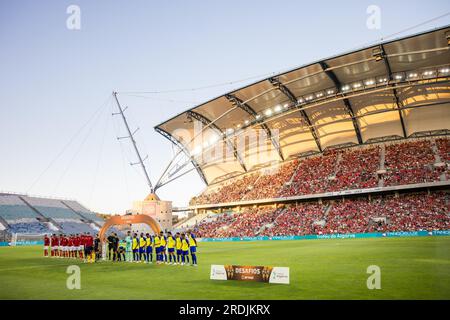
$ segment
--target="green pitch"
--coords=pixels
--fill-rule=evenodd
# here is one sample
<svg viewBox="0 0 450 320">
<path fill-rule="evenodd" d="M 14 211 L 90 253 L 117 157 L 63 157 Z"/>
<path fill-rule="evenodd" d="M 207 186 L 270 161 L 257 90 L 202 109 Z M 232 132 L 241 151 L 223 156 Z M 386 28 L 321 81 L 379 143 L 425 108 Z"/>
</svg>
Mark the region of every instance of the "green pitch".
<svg viewBox="0 0 450 320">
<path fill-rule="evenodd" d="M 200 267 L 101 262 L 94 264 L 84 264 L 74 260 L 43 258 L 41 247 L 0 247 L 0 299 L 7 299 L 450 299 L 450 237 L 417 237 L 411 238 L 351 239 L 333 240 L 271 241 L 214 243 L 201 243 L 198 252 Z M 210 264 L 270 265 L 290 267 L 290 285 L 229 281 L 209 281 Z M 66 286 L 66 268 L 73 263 L 81 267 L 81 290 L 68 290 Z M 381 267 L 381 290 L 368 290 L 366 284 L 369 275 L 365 272 L 370 264 Z"/>
</svg>

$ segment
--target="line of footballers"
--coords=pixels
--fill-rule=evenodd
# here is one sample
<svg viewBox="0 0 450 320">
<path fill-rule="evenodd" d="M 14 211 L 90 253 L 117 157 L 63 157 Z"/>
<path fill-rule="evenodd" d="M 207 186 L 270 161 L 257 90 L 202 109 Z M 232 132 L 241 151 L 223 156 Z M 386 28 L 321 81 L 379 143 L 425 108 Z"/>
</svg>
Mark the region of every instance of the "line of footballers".
<svg viewBox="0 0 450 320">
<path fill-rule="evenodd" d="M 170 231 L 165 235 L 162 231 L 157 235 L 152 236 L 148 233 L 141 233 L 139 237 L 136 233 L 127 232 L 124 245 L 119 246 L 115 245 L 109 245 L 108 251 L 115 261 L 140 262 L 153 263 L 153 252 L 155 255 L 155 260 L 157 264 L 174 264 L 187 265 L 191 262 L 191 266 L 197 266 L 197 242 L 190 229 L 186 234 L 177 232 L 174 236 Z M 62 234 L 58 235 L 54 234 L 50 236 L 44 235 L 44 256 L 58 258 L 71 258 L 84 260 L 84 262 L 96 262 L 100 257 L 100 240 L 97 235 L 95 238 L 88 232 L 81 234 L 74 234 L 70 235 Z M 118 242 L 117 234 L 112 234 L 116 237 Z"/>
<path fill-rule="evenodd" d="M 148 233 L 141 233 L 139 237 L 137 233 L 134 233 L 132 237 L 130 230 L 125 239 L 125 253 L 126 261 L 131 262 L 138 262 L 153 263 L 153 252 L 155 255 L 155 260 L 157 264 L 171 264 L 188 265 L 190 262 L 192 266 L 197 266 L 197 242 L 193 233 L 189 230 L 186 234 L 177 232 L 174 236 L 170 231 L 165 234 L 161 231 L 159 235 L 158 234 L 153 236 Z"/>
<path fill-rule="evenodd" d="M 68 258 L 81 259 L 87 262 L 94 262 L 96 258 L 94 247 L 99 246 L 99 241 L 98 237 L 94 238 L 89 232 L 82 234 L 73 234 L 69 235 L 63 234 L 58 235 L 54 234 L 50 237 L 47 235 L 44 236 L 44 257 L 63 258 Z"/>
</svg>

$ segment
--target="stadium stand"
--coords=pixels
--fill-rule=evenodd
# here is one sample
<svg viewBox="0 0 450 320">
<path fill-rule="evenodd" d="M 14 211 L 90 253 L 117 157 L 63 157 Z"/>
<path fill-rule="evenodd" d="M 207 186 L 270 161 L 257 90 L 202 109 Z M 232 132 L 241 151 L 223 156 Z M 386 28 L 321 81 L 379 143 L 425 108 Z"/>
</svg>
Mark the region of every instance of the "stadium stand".
<svg viewBox="0 0 450 320">
<path fill-rule="evenodd" d="M 307 204 L 296 205 L 290 208 L 288 208 L 282 211 L 275 220 L 273 226 L 264 230 L 263 235 L 273 236 L 294 235 L 302 235 L 320 233 L 319 226 L 320 228 L 320 222 L 324 219 L 324 215 L 327 207 L 318 203 L 305 203 Z"/>
<path fill-rule="evenodd" d="M 274 168 L 271 170 L 262 173 L 252 186 L 250 192 L 246 194 L 243 198 L 248 200 L 253 199 L 258 200 L 256 199 L 272 198 L 277 197 L 280 191 L 293 175 L 294 171 L 298 165 L 298 159 L 278 167 Z"/>
<path fill-rule="evenodd" d="M 64 200 L 32 197 L 24 195 L 8 194 L 3 194 L 0 194 L 0 222 L 5 228 L 4 232 L 9 234 L 16 233 L 27 233 L 34 234 L 60 232 L 68 234 L 88 232 L 93 233 L 97 232 L 104 221 L 77 202 L 72 200 Z M 66 206 L 67 202 L 71 207 Z M 81 214 L 77 214 L 77 209 Z"/>
<path fill-rule="evenodd" d="M 35 220 L 36 221 L 27 220 L 23 220 L 21 221 L 16 221 L 13 223 L 9 223 L 9 226 L 8 231 L 12 233 L 30 233 L 34 234 L 41 233 L 48 233 L 52 232 L 48 227 L 41 223 Z"/>
<path fill-rule="evenodd" d="M 428 231 L 450 229 L 449 202 L 447 192 L 441 192 L 407 194 L 403 195 L 392 195 L 370 199 L 366 197 L 357 199 L 348 199 L 327 203 L 311 202 L 301 203 L 281 209 L 268 208 L 256 209 L 252 208 L 231 214 L 223 215 L 214 220 L 202 222 L 195 227 L 198 237 L 237 237 L 261 235 L 270 236 L 319 234 L 336 234 L 375 232 L 415 231 L 423 230 Z"/>
<path fill-rule="evenodd" d="M 0 194 L 0 216 L 7 221 L 12 221 L 23 218 L 37 218 L 38 215 L 31 209 L 16 195 Z"/>
<path fill-rule="evenodd" d="M 34 197 L 25 197 L 26 201 L 36 209 L 41 214 L 48 218 L 57 219 L 55 218 L 64 219 L 76 219 L 80 217 L 71 210 L 69 209 L 59 200 L 55 199 L 40 198 Z"/>
<path fill-rule="evenodd" d="M 441 159 L 441 161 L 443 161 L 449 163 L 450 163 L 450 139 L 439 138 L 441 139 L 436 139 L 437 148 L 438 148 Z"/>
<path fill-rule="evenodd" d="M 214 186 L 214 193 L 207 189 L 199 196 L 192 199 L 191 204 L 200 205 L 214 203 L 222 203 L 245 200 L 254 200 L 271 198 L 297 196 L 339 191 L 372 188 L 379 186 L 379 181 L 383 180 L 383 186 L 393 186 L 442 181 L 441 174 L 449 171 L 449 138 L 441 138 L 436 140 L 424 139 L 380 144 L 376 145 L 337 150 L 332 150 L 323 154 L 292 161 L 282 165 L 275 170 L 262 169 L 250 175 L 236 178 L 226 182 L 224 186 Z M 436 142 L 439 158 L 448 163 L 443 166 L 435 166 L 436 158 L 432 146 L 432 142 Z M 382 158 L 381 152 L 382 146 L 385 151 L 384 158 Z M 384 173 L 379 173 L 379 169 L 385 169 Z"/>
<path fill-rule="evenodd" d="M 87 220 L 93 221 L 98 224 L 102 225 L 104 222 L 104 220 L 76 201 L 70 200 L 64 200 L 63 203 L 74 211 L 82 217 L 86 219 Z"/>
<path fill-rule="evenodd" d="M 70 219 L 55 219 L 61 227 L 64 233 L 71 234 L 89 232 L 92 234 L 96 233 L 99 229 L 97 228 L 95 229 L 90 225 L 81 221 L 82 220 Z"/>
<path fill-rule="evenodd" d="M 393 144 L 386 146 L 386 152 L 385 165 L 387 169 L 387 172 L 385 176 L 385 186 L 394 185 L 402 185 L 428 182 L 439 181 L 440 172 L 434 168 L 435 157 L 429 140 L 421 140 L 417 141 L 406 142 Z"/>
</svg>

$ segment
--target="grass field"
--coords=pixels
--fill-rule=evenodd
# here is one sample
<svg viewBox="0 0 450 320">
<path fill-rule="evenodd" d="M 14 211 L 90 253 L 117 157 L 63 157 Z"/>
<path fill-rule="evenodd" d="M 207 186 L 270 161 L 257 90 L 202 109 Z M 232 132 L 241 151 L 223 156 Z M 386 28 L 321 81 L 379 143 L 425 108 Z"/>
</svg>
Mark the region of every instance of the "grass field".
<svg viewBox="0 0 450 320">
<path fill-rule="evenodd" d="M 199 267 L 101 262 L 96 264 L 84 264 L 74 260 L 43 258 L 40 247 L 0 247 L 0 299 L 450 299 L 450 237 L 436 237 L 321 240 L 199 243 Z M 229 281 L 209 281 L 210 264 L 270 265 L 290 267 L 290 285 Z M 81 271 L 81 290 L 68 290 L 66 286 L 66 268 L 72 264 L 79 264 Z M 369 265 L 378 265 L 381 269 L 381 290 L 367 290 L 366 282 L 369 275 L 365 271 Z"/>
</svg>

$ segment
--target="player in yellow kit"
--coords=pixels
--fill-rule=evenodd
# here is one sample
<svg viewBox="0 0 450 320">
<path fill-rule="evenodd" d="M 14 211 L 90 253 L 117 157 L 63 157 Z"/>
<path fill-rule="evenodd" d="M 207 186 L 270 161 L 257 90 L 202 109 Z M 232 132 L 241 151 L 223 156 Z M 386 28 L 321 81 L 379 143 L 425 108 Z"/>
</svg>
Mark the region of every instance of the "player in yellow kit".
<svg viewBox="0 0 450 320">
<path fill-rule="evenodd" d="M 152 255 L 153 247 L 152 238 L 150 234 L 148 232 L 146 235 L 146 263 L 152 263 Z"/>
<path fill-rule="evenodd" d="M 133 258 L 133 262 L 138 262 L 139 258 L 139 243 L 137 238 L 137 234 L 135 232 L 133 235 L 132 244 Z"/>
<path fill-rule="evenodd" d="M 139 239 L 139 262 L 142 262 L 142 258 L 143 259 L 145 263 L 146 259 L 146 238 L 145 238 L 143 233 L 141 233 Z"/>
<path fill-rule="evenodd" d="M 161 262 L 167 264 L 167 255 L 166 251 L 167 239 L 162 230 L 160 233 L 160 253 L 162 258 Z"/>
<path fill-rule="evenodd" d="M 169 233 L 168 231 L 167 242 L 167 247 L 169 258 L 169 264 L 176 264 L 175 249 L 176 242 L 175 238 L 170 231 Z"/>
<path fill-rule="evenodd" d="M 161 263 L 160 244 L 161 242 L 160 240 L 160 236 L 157 234 L 155 234 L 153 244 L 154 244 L 156 259 L 156 263 L 159 264 Z"/>
<path fill-rule="evenodd" d="M 197 242 L 194 235 L 190 230 L 187 231 L 187 236 L 189 243 L 189 247 L 191 255 L 192 265 L 193 266 L 197 266 L 197 258 L 196 254 L 197 250 L 196 251 L 197 246 Z"/>
<path fill-rule="evenodd" d="M 176 242 L 176 253 L 177 257 L 176 264 L 181 264 L 182 250 L 182 246 L 180 234 L 178 231 L 176 234 L 175 240 Z"/>
<path fill-rule="evenodd" d="M 182 261 L 181 265 L 184 265 L 189 263 L 189 240 L 186 238 L 184 233 L 181 233 L 181 243 L 182 257 Z"/>
</svg>

